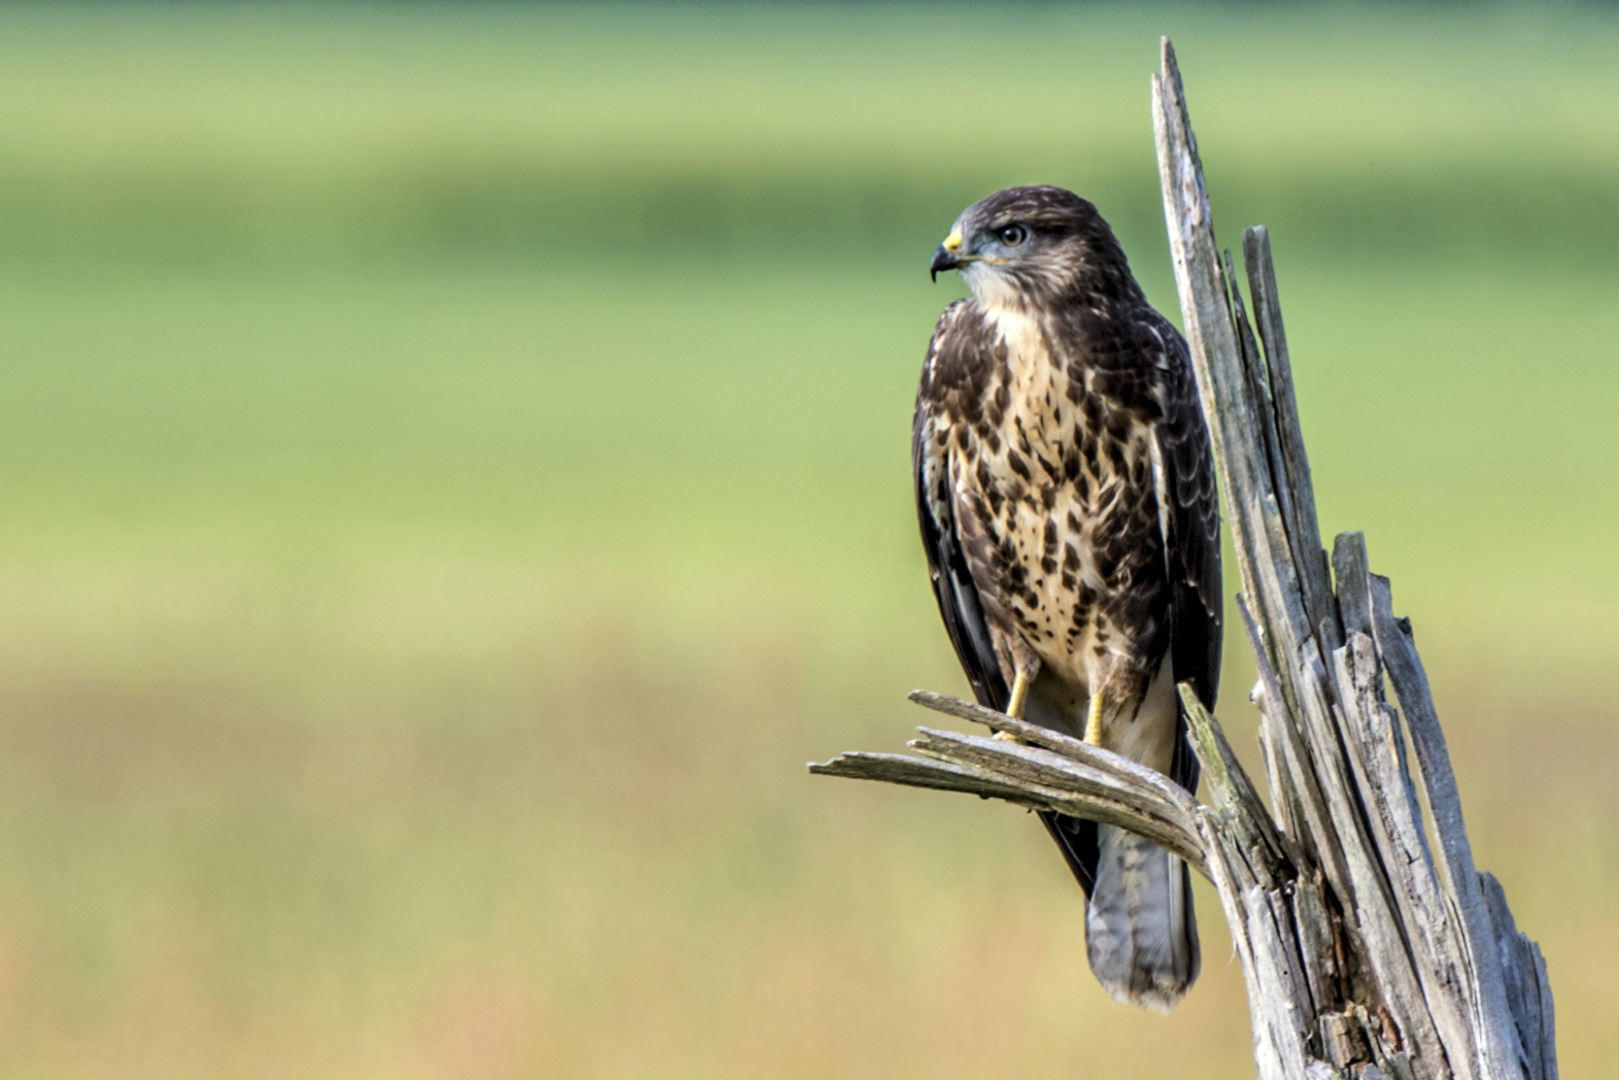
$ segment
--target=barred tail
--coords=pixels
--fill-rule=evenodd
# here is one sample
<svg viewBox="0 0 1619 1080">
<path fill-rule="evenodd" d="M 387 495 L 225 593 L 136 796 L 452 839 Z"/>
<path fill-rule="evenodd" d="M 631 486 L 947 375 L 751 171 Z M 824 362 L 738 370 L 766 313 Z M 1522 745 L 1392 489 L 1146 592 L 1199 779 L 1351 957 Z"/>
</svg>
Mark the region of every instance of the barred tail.
<svg viewBox="0 0 1619 1080">
<path fill-rule="evenodd" d="M 1176 1006 L 1200 973 L 1200 953 L 1191 896 L 1189 871 L 1184 862 L 1141 836 L 1112 826 L 1097 826 L 1098 852 L 1094 883 L 1087 906 L 1087 939 L 1089 962 L 1097 978 L 1115 1000 L 1166 1012 Z"/>
</svg>

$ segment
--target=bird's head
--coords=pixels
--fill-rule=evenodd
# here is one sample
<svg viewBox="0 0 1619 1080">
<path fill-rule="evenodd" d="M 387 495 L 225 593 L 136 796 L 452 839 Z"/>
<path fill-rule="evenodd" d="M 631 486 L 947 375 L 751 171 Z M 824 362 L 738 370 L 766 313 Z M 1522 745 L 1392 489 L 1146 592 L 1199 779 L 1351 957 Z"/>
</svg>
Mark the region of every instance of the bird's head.
<svg viewBox="0 0 1619 1080">
<path fill-rule="evenodd" d="M 958 218 L 948 236 L 935 251 L 930 269 L 935 281 L 939 270 L 959 269 L 978 302 L 993 307 L 1043 307 L 1096 294 L 1139 295 L 1122 250 L 1109 227 L 1090 202 L 1060 187 L 1027 186 L 1004 189 L 968 207 Z"/>
</svg>

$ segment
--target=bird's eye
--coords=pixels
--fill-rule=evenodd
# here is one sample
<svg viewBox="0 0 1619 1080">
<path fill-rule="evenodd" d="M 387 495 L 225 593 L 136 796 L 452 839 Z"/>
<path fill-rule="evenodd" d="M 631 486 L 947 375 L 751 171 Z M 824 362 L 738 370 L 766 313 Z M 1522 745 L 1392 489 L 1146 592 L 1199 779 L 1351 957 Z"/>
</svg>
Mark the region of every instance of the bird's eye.
<svg viewBox="0 0 1619 1080">
<path fill-rule="evenodd" d="M 1008 247 L 1014 247 L 1023 243 L 1027 236 L 1027 231 L 1023 226 L 1015 224 L 1001 229 L 998 235 L 1001 243 Z"/>
</svg>

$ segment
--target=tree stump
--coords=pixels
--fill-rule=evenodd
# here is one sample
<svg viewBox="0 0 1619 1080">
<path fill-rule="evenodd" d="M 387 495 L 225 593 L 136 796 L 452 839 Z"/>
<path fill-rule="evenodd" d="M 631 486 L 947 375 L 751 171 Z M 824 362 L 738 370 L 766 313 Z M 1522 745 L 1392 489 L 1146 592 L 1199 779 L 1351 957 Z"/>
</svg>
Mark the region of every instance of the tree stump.
<svg viewBox="0 0 1619 1080">
<path fill-rule="evenodd" d="M 929 708 L 1015 736 L 1015 742 L 927 728 L 909 745 L 922 756 L 850 752 L 809 769 L 818 773 L 966 792 L 1117 825 L 1147 836 L 1211 879 L 1219 894 L 1247 985 L 1257 1071 L 1264 1080 L 1556 1080 L 1552 993 L 1539 947 L 1517 930 L 1499 883 L 1474 867 L 1455 779 L 1410 624 L 1394 614 L 1389 580 L 1371 573 L 1360 533 L 1338 535 L 1330 557 L 1322 548 L 1266 230 L 1246 229 L 1243 248 L 1254 319 L 1249 319 L 1228 251 L 1221 259 L 1175 55 L 1167 37 L 1152 85 L 1154 122 L 1169 238 L 1186 334 L 1211 435 L 1244 592 L 1236 600 L 1260 675 L 1254 693 L 1271 806 L 1267 805 L 1189 686 L 1180 688 L 1208 802 L 1201 802 L 1159 774 L 1102 749 L 948 696 L 919 691 L 910 697 Z"/>
</svg>

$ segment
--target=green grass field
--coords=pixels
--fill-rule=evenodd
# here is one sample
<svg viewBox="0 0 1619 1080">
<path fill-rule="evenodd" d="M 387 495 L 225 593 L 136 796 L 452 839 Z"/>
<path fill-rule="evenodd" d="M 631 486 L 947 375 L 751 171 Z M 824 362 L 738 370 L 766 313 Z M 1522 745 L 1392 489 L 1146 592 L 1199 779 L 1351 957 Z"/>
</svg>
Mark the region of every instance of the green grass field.
<svg viewBox="0 0 1619 1080">
<path fill-rule="evenodd" d="M 1011 182 L 1058 181 L 1092 196 L 1115 223 L 1155 301 L 1174 313 L 1146 95 L 1159 32 L 1176 36 L 1224 241 L 1253 221 L 1271 225 L 1325 529 L 1360 528 L 1416 628 L 1440 698 L 1478 853 L 1548 954 L 1568 1075 L 1606 1075 L 1619 911 L 1619 726 L 1607 679 L 1619 641 L 1618 503 L 1619 302 L 1619 20 L 1601 12 L 1191 9 L 611 8 L 18 7 L 0 10 L 0 983 L 0 1077 L 543 1077 L 1252 1076 L 1246 1010 L 1212 894 L 1203 892 L 1204 982 L 1171 1019 L 1113 1008 L 1087 974 L 1078 894 L 1037 826 L 1006 807 L 808 778 L 802 764 L 850 748 L 897 748 L 920 716 L 902 698 L 914 686 L 961 689 L 914 540 L 907 451 L 911 397 L 931 322 L 959 286 L 926 279 L 929 252 L 964 204 Z M 1247 750 L 1251 666 L 1233 639 L 1220 714 Z"/>
</svg>

